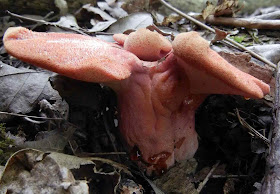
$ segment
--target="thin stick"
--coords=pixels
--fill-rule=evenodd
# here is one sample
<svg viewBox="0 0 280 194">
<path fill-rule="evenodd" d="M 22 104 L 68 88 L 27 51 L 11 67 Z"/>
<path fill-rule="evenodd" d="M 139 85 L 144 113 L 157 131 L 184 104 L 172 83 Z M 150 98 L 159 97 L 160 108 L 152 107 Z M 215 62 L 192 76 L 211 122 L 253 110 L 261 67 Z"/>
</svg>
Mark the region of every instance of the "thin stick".
<svg viewBox="0 0 280 194">
<path fill-rule="evenodd" d="M 103 153 L 87 153 L 77 154 L 77 156 L 81 157 L 85 157 L 100 156 L 115 155 L 127 155 L 127 153 L 125 152 L 105 152 Z"/>
<path fill-rule="evenodd" d="M 127 153 L 125 152 L 106 152 L 102 153 L 104 152 L 100 153 L 90 153 L 86 152 L 78 153 L 73 152 L 75 156 L 81 157 L 85 158 L 86 156 L 87 158 L 90 157 L 107 156 L 109 156 L 112 155 L 110 156 L 117 155 L 127 155 Z M 74 150 L 73 148 L 72 151 Z"/>
<path fill-rule="evenodd" d="M 242 126 L 246 128 L 257 137 L 264 141 L 264 143 L 266 143 L 269 147 L 270 145 L 270 140 L 268 139 L 256 130 L 251 126 L 240 116 L 239 111 L 240 110 L 236 109 L 236 112 L 238 119 Z"/>
<path fill-rule="evenodd" d="M 4 112 L 0 111 L 0 114 L 8 115 L 12 116 L 23 117 L 35 119 L 39 119 L 50 120 L 65 120 L 62 118 L 51 118 L 43 117 L 33 116 L 25 115 L 21 114 L 13 113 Z"/>
<path fill-rule="evenodd" d="M 110 112 L 108 113 L 109 112 L 105 112 L 103 115 L 103 119 L 105 128 L 105 130 L 109 139 L 110 140 L 114 150 L 114 152 L 118 152 L 118 150 L 116 144 L 115 137 L 114 139 L 113 135 L 110 130 L 111 128 L 111 126 L 109 126 L 109 123 L 112 123 L 109 121 L 109 117 L 108 119 Z M 118 161 L 121 161 L 120 157 L 118 156 L 120 155 L 115 156 L 117 157 Z"/>
<path fill-rule="evenodd" d="M 199 26 L 208 30 L 213 33 L 215 33 L 215 30 L 212 28 L 199 21 L 192 17 L 188 15 L 177 9 L 163 0 L 160 0 L 161 3 L 165 6 L 173 11 L 189 20 Z M 276 66 L 276 65 L 263 57 L 252 51 L 248 49 L 242 45 L 227 37 L 226 36 L 225 40 L 236 46 L 241 49 L 249 53 L 254 57 L 259 60 L 274 68 L 275 70 Z"/>
<path fill-rule="evenodd" d="M 201 184 L 200 182 L 198 189 L 197 187 L 197 192 L 200 193 L 204 186 L 205 186 L 209 179 L 212 175 L 215 170 L 218 166 L 220 162 L 219 160 L 212 168 L 209 172 L 205 178 Z"/>
<path fill-rule="evenodd" d="M 11 12 L 7 10 L 6 12 L 10 15 L 14 17 L 29 21 L 31 21 L 37 23 L 41 23 L 41 24 L 53 26 L 68 30 L 73 31 L 77 33 L 82 34 L 88 36 L 89 36 L 89 35 L 85 33 L 80 30 L 73 28 L 66 27 L 58 24 L 54 24 L 50 22 L 44 21 L 46 20 L 41 20 L 30 18 L 16 14 Z"/>
<path fill-rule="evenodd" d="M 248 175 L 213 175 L 209 178 L 214 178 L 212 179 L 216 178 L 214 179 L 223 178 L 227 178 L 225 179 L 230 178 L 247 178 L 250 176 Z"/>
</svg>

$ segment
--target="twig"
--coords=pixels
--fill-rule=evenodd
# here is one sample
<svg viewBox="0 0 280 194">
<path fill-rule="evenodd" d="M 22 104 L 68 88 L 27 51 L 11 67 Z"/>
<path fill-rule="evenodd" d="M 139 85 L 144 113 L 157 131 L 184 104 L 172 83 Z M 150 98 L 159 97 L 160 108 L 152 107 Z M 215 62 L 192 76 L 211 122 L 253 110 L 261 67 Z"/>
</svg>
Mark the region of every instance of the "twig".
<svg viewBox="0 0 280 194">
<path fill-rule="evenodd" d="M 48 22 L 44 20 L 41 20 L 30 18 L 16 14 L 11 12 L 7 10 L 6 12 L 10 15 L 14 17 L 29 21 L 37 23 L 41 23 L 41 24 L 53 26 L 61 28 L 67 30 L 74 31 L 74 32 L 88 36 L 89 36 L 89 35 L 80 30 L 73 28 L 66 27 L 61 25 L 52 23 L 53 22 Z"/>
<path fill-rule="evenodd" d="M 83 157 L 87 157 L 102 156 L 117 155 L 127 155 L 127 153 L 125 152 L 111 152 L 97 153 L 86 153 L 82 152 L 84 153 L 76 154 L 76 156 Z"/>
<path fill-rule="evenodd" d="M 225 179 L 230 178 L 247 178 L 250 176 L 248 175 L 213 175 L 209 178 L 227 178 Z"/>
<path fill-rule="evenodd" d="M 215 170 L 218 166 L 220 162 L 219 160 L 212 168 L 209 172 L 205 178 L 201 184 L 200 182 L 198 189 L 197 187 L 197 192 L 200 193 L 204 186 L 205 186 L 209 179 L 212 175 Z"/>
<path fill-rule="evenodd" d="M 238 119 L 242 126 L 246 128 L 257 137 L 264 141 L 264 143 L 266 143 L 269 147 L 270 145 L 270 141 L 256 130 L 251 126 L 240 116 L 239 111 L 240 110 L 236 109 L 236 114 L 238 118 Z"/>
<path fill-rule="evenodd" d="M 280 28 L 280 21 L 278 20 L 267 20 L 252 18 L 243 18 L 217 17 L 211 15 L 206 18 L 206 22 L 213 25 L 220 25 L 238 27 L 243 27 L 253 29 L 251 28 L 258 29 L 270 29 L 279 30 Z"/>
<path fill-rule="evenodd" d="M 53 118 L 43 117 L 33 116 L 25 115 L 21 114 L 13 113 L 4 112 L 0 111 L 0 114 L 8 115 L 13 116 L 22 117 L 36 119 L 52 120 L 65 120 L 62 118 Z"/>
<path fill-rule="evenodd" d="M 114 152 L 118 152 L 118 150 L 116 144 L 115 137 L 114 139 L 113 135 L 110 130 L 111 128 L 112 127 L 108 125 L 111 124 L 110 120 L 111 122 L 110 118 L 107 117 L 111 116 L 109 114 L 111 113 L 112 115 L 111 110 L 108 114 L 108 112 L 104 112 L 103 117 L 104 124 L 106 133 L 108 137 L 111 142 L 112 146 L 114 150 Z M 118 161 L 121 161 L 120 157 L 118 156 L 120 155 L 115 156 L 117 157 Z"/>
<path fill-rule="evenodd" d="M 47 20 L 51 21 L 52 19 L 56 18 L 56 16 L 52 18 L 48 18 L 53 14 L 55 13 L 52 11 L 50 12 L 43 17 L 43 21 L 44 19 L 47 23 L 48 21 Z M 44 24 L 40 23 L 37 23 L 33 26 L 32 26 L 31 30 L 33 30 L 37 27 Z"/>
<path fill-rule="evenodd" d="M 160 0 L 161 3 L 165 6 L 173 11 L 189 20 L 199 26 L 208 30 L 213 33 L 215 33 L 215 30 L 212 28 L 199 21 L 192 17 L 188 15 L 177 9 L 163 0 Z M 242 45 L 227 37 L 224 39 L 228 42 L 249 53 L 254 57 L 259 60 L 265 63 L 274 68 L 276 68 L 276 65 L 263 57 L 252 51 L 248 49 Z M 223 42 L 222 40 L 221 42 Z"/>
<path fill-rule="evenodd" d="M 132 177 L 133 177 L 133 176 L 129 170 L 128 167 L 123 164 L 119 163 L 109 159 L 98 157 L 85 157 L 83 158 L 88 160 L 95 161 L 99 161 L 103 163 L 106 163 L 120 170 L 121 170 Z"/>
</svg>

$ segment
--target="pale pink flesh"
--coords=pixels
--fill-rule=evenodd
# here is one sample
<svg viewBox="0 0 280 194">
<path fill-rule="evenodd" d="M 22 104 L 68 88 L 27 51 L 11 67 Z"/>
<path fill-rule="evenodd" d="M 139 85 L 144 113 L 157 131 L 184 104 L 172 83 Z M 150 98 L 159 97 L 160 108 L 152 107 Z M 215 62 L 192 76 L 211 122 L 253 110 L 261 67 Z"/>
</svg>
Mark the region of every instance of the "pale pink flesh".
<svg viewBox="0 0 280 194">
<path fill-rule="evenodd" d="M 172 165 L 177 161 L 192 158 L 198 147 L 197 135 L 194 126 L 194 122 L 195 110 L 204 99 L 206 95 L 192 95 L 186 88 L 188 81 L 182 69 L 177 64 L 174 56 L 171 54 L 159 65 L 144 69 L 135 73 L 129 78 L 121 82 L 121 89 L 118 93 L 118 97 L 120 112 L 120 120 L 121 118 L 120 128 L 122 135 L 131 148 L 137 147 L 140 151 L 141 155 L 139 159 L 141 166 L 144 165 L 149 174 L 153 171 L 160 173 Z"/>
<path fill-rule="evenodd" d="M 174 53 L 178 58 L 178 63 L 184 68 L 187 75 L 190 81 L 190 87 L 191 93 L 198 94 L 208 94 L 212 93 L 223 94 L 231 94 L 240 95 L 251 98 L 262 98 L 266 94 L 268 94 L 270 89 L 268 85 L 256 78 L 248 74 L 241 71 L 235 67 L 231 65 L 217 53 L 210 48 L 208 43 L 205 39 L 201 38 L 197 32 L 191 32 L 187 33 L 182 33 L 176 37 L 172 44 L 173 45 Z"/>
<path fill-rule="evenodd" d="M 76 79 L 91 82 L 105 82 L 125 79 L 130 76 L 133 66 L 140 62 L 136 56 L 126 51 L 114 44 L 105 42 L 96 38 L 76 34 L 54 33 L 45 33 L 33 32 L 25 28 L 19 27 L 14 28 L 9 28 L 6 32 L 3 40 L 6 50 L 12 55 L 22 60 L 64 75 Z"/>
<path fill-rule="evenodd" d="M 116 34 L 112 37 L 120 44 L 123 45 L 124 49 L 134 54 L 140 59 L 146 61 L 155 61 L 160 59 L 165 56 L 172 50 L 172 46 L 170 42 L 158 33 L 145 29 L 140 29 L 135 32 L 133 32 L 127 36 L 126 36 L 122 34 Z"/>
<path fill-rule="evenodd" d="M 169 42 L 163 41 L 158 44 L 154 42 L 164 39 L 160 34 L 152 35 L 156 41 L 145 39 L 150 36 L 150 31 L 142 29 L 129 36 L 123 35 L 114 35 L 115 40 L 131 51 L 127 52 L 117 45 L 108 43 L 92 38 L 79 35 L 50 33 L 35 33 L 22 28 L 12 28 L 6 32 L 4 39 L 5 47 L 10 54 L 20 59 L 50 70 L 60 73 L 69 77 L 86 81 L 99 82 L 107 82 L 119 80 L 117 90 L 120 113 L 120 130 L 124 138 L 131 149 L 137 147 L 141 153 L 140 163 L 150 170 L 160 171 L 173 165 L 175 161 L 181 161 L 192 157 L 198 148 L 197 135 L 194 128 L 194 118 L 195 110 L 208 94 L 235 94 L 255 98 L 261 98 L 269 92 L 269 86 L 254 77 L 240 71 L 229 64 L 215 52 L 210 49 L 206 41 L 195 33 L 184 33 L 178 36 L 172 44 L 174 53 L 169 53 L 171 48 Z M 147 62 L 157 60 L 168 53 L 167 57 L 161 62 Z M 149 48 L 142 48 L 143 45 Z M 146 61 L 141 61 L 139 57 Z"/>
</svg>

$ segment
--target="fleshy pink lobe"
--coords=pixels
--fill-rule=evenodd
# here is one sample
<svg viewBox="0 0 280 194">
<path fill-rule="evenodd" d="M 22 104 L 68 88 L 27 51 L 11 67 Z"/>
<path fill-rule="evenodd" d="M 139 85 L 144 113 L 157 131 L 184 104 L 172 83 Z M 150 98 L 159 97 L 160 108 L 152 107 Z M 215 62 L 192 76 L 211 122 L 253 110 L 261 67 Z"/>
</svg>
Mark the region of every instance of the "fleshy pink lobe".
<svg viewBox="0 0 280 194">
<path fill-rule="evenodd" d="M 162 173 L 176 162 L 191 158 L 195 153 L 198 147 L 197 135 L 195 131 L 195 111 L 208 94 L 234 94 L 254 98 L 261 98 L 269 92 L 269 86 L 261 81 L 233 67 L 209 47 L 208 43 L 195 32 L 183 33 L 177 36 L 172 44 L 160 34 L 145 29 L 141 29 L 128 35 L 117 34 L 113 37 L 119 44 L 112 44 L 93 38 L 74 34 L 40 33 L 32 32 L 24 28 L 9 28 L 4 37 L 5 47 L 10 54 L 22 60 L 76 79 L 94 82 L 105 82 L 117 92 L 120 112 L 120 129 L 123 137 L 131 151 L 132 159 L 137 160 L 140 166 L 145 168 L 148 173 L 156 172 Z"/>
<path fill-rule="evenodd" d="M 75 34 L 53 33 L 47 33 L 33 32 L 25 28 L 19 27 L 9 28 L 6 32 L 3 39 L 6 50 L 12 55 L 22 60 L 75 79 L 91 82 L 105 82 L 125 79 L 130 76 L 132 67 L 139 62 L 138 58 L 134 55 L 118 47 L 117 45 L 105 42 L 96 38 Z"/>
<path fill-rule="evenodd" d="M 141 60 L 148 61 L 153 61 L 158 60 L 165 56 L 169 53 L 172 49 L 171 43 L 165 38 L 157 32 L 153 32 L 147 29 L 140 29 L 135 32 L 133 32 L 127 36 L 127 37 L 122 34 L 118 34 L 114 35 L 114 39 L 118 42 L 123 45 L 124 49 L 134 54 L 140 58 Z"/>
<path fill-rule="evenodd" d="M 221 94 L 230 94 L 241 95 L 250 98 L 262 98 L 265 94 L 269 93 L 270 89 L 268 85 L 254 77 L 248 74 L 241 71 L 235 67 L 230 64 L 217 53 L 210 48 L 208 42 L 204 39 L 196 32 L 190 32 L 186 33 L 182 33 L 176 37 L 172 44 L 174 50 L 174 54 L 178 57 L 177 59 L 179 64 L 184 68 L 190 82 L 190 92 L 197 94 L 208 94 L 212 93 Z"/>
</svg>

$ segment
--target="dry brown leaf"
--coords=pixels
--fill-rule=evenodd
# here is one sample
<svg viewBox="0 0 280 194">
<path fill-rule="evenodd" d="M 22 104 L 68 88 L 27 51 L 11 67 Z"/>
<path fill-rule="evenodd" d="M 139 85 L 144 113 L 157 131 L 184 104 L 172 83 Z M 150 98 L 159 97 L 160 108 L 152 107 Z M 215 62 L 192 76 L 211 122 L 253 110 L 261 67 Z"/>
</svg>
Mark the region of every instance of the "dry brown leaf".
<svg viewBox="0 0 280 194">
<path fill-rule="evenodd" d="M 240 4 L 239 3 L 238 0 L 221 0 L 219 1 L 218 2 L 216 6 L 215 6 L 210 2 L 207 1 L 206 3 L 206 7 L 202 12 L 202 16 L 204 20 L 210 15 L 219 16 L 231 16 L 235 14 L 237 12 L 243 7 L 238 5 Z"/>
<path fill-rule="evenodd" d="M 203 9 L 202 14 L 203 19 L 205 20 L 209 15 L 213 15 L 215 12 L 215 8 L 216 8 L 212 3 L 212 2 L 207 1 L 206 3 L 206 7 L 207 8 Z"/>
<path fill-rule="evenodd" d="M 214 16 L 231 16 L 235 14 L 235 13 L 241 9 L 238 7 L 239 3 L 238 0 L 221 0 L 223 1 L 219 1 L 215 10 Z"/>
<path fill-rule="evenodd" d="M 17 152 L 9 159 L 6 165 L 2 176 L 0 180 L 0 193 L 51 193 L 55 194 L 64 193 L 75 194 L 73 193 L 84 194 L 89 193 L 89 189 L 86 181 L 76 181 L 72 173 L 65 167 L 59 165 L 50 155 L 40 151 L 31 149 L 25 149 Z"/>
<path fill-rule="evenodd" d="M 218 41 L 220 41 L 226 38 L 227 35 L 231 33 L 224 31 L 217 28 L 213 28 L 215 29 L 215 36 L 213 40 L 211 40 L 211 42 L 212 44 Z"/>
<path fill-rule="evenodd" d="M 157 5 L 157 4 L 161 5 L 160 4 L 158 0 L 126 0 L 124 4 L 122 6 L 123 9 L 129 13 L 134 13 L 143 11 L 147 11 L 151 9 L 152 9 L 152 7 Z"/>
<path fill-rule="evenodd" d="M 166 17 L 164 19 L 162 23 L 162 25 L 167 26 L 171 24 L 169 23 L 175 23 L 181 20 L 182 18 L 183 17 L 178 15 L 172 14 L 171 14 Z"/>
<path fill-rule="evenodd" d="M 192 159 L 179 163 L 168 171 L 167 171 L 165 175 L 160 177 L 153 182 L 164 192 L 167 193 L 180 193 L 184 194 L 191 193 L 195 193 L 196 191 L 195 187 L 194 187 L 192 175 L 195 171 L 197 166 L 197 162 L 195 159 Z"/>
</svg>

